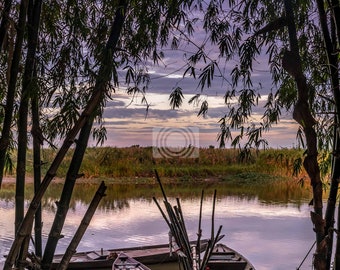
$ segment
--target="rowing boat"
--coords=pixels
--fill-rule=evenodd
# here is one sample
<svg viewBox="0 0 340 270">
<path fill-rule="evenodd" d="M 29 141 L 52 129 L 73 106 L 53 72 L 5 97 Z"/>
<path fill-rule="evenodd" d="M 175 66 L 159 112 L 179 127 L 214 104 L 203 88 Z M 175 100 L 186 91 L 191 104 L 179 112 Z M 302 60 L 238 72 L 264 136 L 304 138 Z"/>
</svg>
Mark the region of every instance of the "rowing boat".
<svg viewBox="0 0 340 270">
<path fill-rule="evenodd" d="M 169 247 L 168 243 L 163 245 L 143 246 L 129 248 L 125 248 L 104 250 L 104 249 L 85 252 L 79 252 L 74 254 L 69 262 L 68 269 L 110 269 L 118 253 L 123 252 L 128 256 L 133 258 L 144 264 L 150 264 L 157 263 L 161 261 L 168 262 L 178 260 L 174 253 L 170 257 Z M 55 255 L 53 261 L 52 265 L 52 269 L 56 269 L 58 264 L 61 260 L 63 256 L 62 254 L 58 255 Z"/>
<path fill-rule="evenodd" d="M 211 255 L 207 264 L 207 265 L 206 269 L 213 270 L 255 270 L 254 266 L 242 255 L 236 251 L 230 248 L 223 244 L 216 244 Z"/>
<path fill-rule="evenodd" d="M 120 252 L 124 252 L 128 256 L 135 259 L 141 263 L 147 265 L 157 264 L 177 261 L 178 257 L 176 253 L 170 251 L 169 244 L 161 244 L 157 245 L 141 246 L 129 248 L 111 249 L 106 250 L 102 249 L 94 251 L 82 252 L 75 253 L 72 257 L 68 265 L 68 269 L 111 269 L 113 263 L 115 259 Z M 54 257 L 51 268 L 56 269 L 64 254 L 54 255 Z M 203 251 L 206 247 L 208 240 L 201 240 L 201 250 Z M 190 243 L 196 243 L 194 241 Z"/>
<path fill-rule="evenodd" d="M 112 266 L 112 270 L 151 270 L 148 267 L 136 260 L 135 259 L 128 256 L 123 252 L 120 252 L 117 257 L 114 261 Z"/>
<path fill-rule="evenodd" d="M 152 266 L 156 264 L 160 265 L 178 261 L 178 256 L 175 252 L 171 253 L 168 244 L 160 244 L 162 245 L 141 246 L 130 248 L 103 250 L 75 253 L 72 257 L 70 263 L 69 261 L 68 269 L 113 269 L 113 265 L 118 255 L 122 253 L 144 265 Z M 206 267 L 207 270 L 255 270 L 254 266 L 242 255 L 238 252 L 223 244 L 220 243 L 215 245 L 215 246 Z M 52 265 L 52 269 L 56 269 L 63 255 L 55 255 Z M 201 240 L 201 251 L 205 250 L 207 244 L 207 240 Z M 140 270 L 148 270 L 146 269 L 137 269 Z"/>
</svg>

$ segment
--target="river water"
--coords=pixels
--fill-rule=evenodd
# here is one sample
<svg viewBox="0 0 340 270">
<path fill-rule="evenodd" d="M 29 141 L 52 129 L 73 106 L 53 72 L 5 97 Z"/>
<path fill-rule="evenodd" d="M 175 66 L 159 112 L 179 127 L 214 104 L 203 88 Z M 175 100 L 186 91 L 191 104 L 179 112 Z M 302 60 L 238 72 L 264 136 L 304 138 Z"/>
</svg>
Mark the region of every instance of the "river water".
<svg viewBox="0 0 340 270">
<path fill-rule="evenodd" d="M 215 232 L 219 225 L 223 225 L 222 232 L 225 236 L 222 242 L 237 250 L 250 260 L 257 270 L 278 270 L 297 269 L 314 241 L 314 235 L 310 218 L 311 207 L 307 205 L 310 198 L 310 191 L 301 189 L 297 186 L 290 186 L 278 191 L 269 187 L 264 190 L 257 190 L 250 188 L 246 190 L 234 187 L 211 183 L 207 187 L 193 187 L 189 185 L 164 187 L 169 190 L 168 198 L 172 205 L 176 203 L 175 197 L 180 198 L 181 206 L 183 211 L 187 229 L 191 239 L 196 239 L 199 213 L 201 190 L 205 190 L 202 219 L 203 237 L 209 237 L 211 230 L 211 220 L 213 200 L 213 190 L 217 189 L 217 197 L 215 213 Z M 161 193 L 156 185 L 108 185 L 107 193 L 91 222 L 77 250 L 82 251 L 104 248 L 114 248 L 167 243 L 168 239 L 168 229 L 152 197 L 156 197 L 158 202 L 163 206 Z M 77 228 L 98 185 L 77 185 L 68 215 L 62 234 L 65 236 L 59 242 L 56 253 L 62 253 L 66 248 Z M 0 192 L 0 265 L 4 261 L 3 257 L 9 250 L 13 239 L 14 213 L 14 191 L 12 186 L 4 186 Z M 43 200 L 43 237 L 45 242 L 56 211 L 55 203 L 62 188 L 58 185 L 52 185 Z M 300 269 L 311 269 L 312 259 L 310 255 Z M 29 187 L 26 193 L 29 198 L 32 191 Z"/>
</svg>

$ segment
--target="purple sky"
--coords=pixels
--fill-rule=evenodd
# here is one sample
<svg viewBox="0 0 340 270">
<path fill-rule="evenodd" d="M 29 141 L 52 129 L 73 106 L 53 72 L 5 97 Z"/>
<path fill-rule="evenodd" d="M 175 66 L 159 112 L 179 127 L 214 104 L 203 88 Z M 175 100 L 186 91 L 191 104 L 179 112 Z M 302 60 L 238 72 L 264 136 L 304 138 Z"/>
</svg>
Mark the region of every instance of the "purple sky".
<svg viewBox="0 0 340 270">
<path fill-rule="evenodd" d="M 217 137 L 219 130 L 219 119 L 228 113 L 224 100 L 225 91 L 230 88 L 230 72 L 238 62 L 233 60 L 226 62 L 218 57 L 218 48 L 205 49 L 210 59 L 215 59 L 227 79 L 222 81 L 219 76 L 214 79 L 211 87 L 202 93 L 198 85 L 198 81 L 190 77 L 183 78 L 183 74 L 186 68 L 183 58 L 183 52 L 188 56 L 195 48 L 189 44 L 184 44 L 179 51 L 169 50 L 164 50 L 164 57 L 160 66 L 149 65 L 148 70 L 151 80 L 146 96 L 150 106 L 147 118 L 145 118 L 146 108 L 141 102 L 141 96 L 133 98 L 125 93 L 125 89 L 117 89 L 112 101 L 108 102 L 104 112 L 104 119 L 108 137 L 105 145 L 121 147 L 134 145 L 151 146 L 155 144 L 153 140 L 153 129 L 165 127 L 169 133 L 167 138 L 171 137 L 171 127 L 175 130 L 181 128 L 183 133 L 191 133 L 186 129 L 191 126 L 199 130 L 194 134 L 195 138 L 199 138 L 199 147 L 207 147 L 211 145 L 218 147 Z M 292 147 L 296 145 L 296 132 L 298 127 L 292 119 L 291 113 L 287 112 L 281 116 L 281 122 L 263 137 L 269 141 L 269 147 L 275 148 L 286 147 Z M 264 103 L 272 88 L 271 78 L 268 66 L 268 59 L 267 55 L 261 55 L 254 63 L 252 76 L 255 88 L 260 83 L 262 87 L 260 91 L 262 96 L 258 107 L 254 109 L 252 121 L 256 123 L 262 117 Z M 178 86 L 183 89 L 184 99 L 181 109 L 171 110 L 168 98 L 173 88 Z M 198 93 L 201 94 L 201 101 L 207 100 L 209 104 L 209 110 L 206 118 L 196 116 L 200 106 L 187 104 L 191 97 Z M 195 34 L 195 44 L 205 44 L 207 39 L 206 34 L 198 30 Z M 183 143 L 184 138 L 169 139 L 168 143 L 172 146 Z M 205 66 L 196 66 L 200 69 Z M 124 72 L 120 75 L 124 78 Z M 229 148 L 230 144 L 225 146 Z"/>
<path fill-rule="evenodd" d="M 126 94 L 124 89 L 117 90 L 112 101 L 108 102 L 104 112 L 104 120 L 107 131 L 108 138 L 104 145 L 109 146 L 113 146 L 122 147 L 134 145 L 147 146 L 154 146 L 155 142 L 153 136 L 154 128 L 166 128 L 166 142 L 167 146 L 178 146 L 182 145 L 186 135 L 194 131 L 187 129 L 194 126 L 195 130 L 194 138 L 198 139 L 198 143 L 189 142 L 189 144 L 202 147 L 207 147 L 211 145 L 218 147 L 217 137 L 219 130 L 219 119 L 227 113 L 227 108 L 224 102 L 224 95 L 226 90 L 227 84 L 220 81 L 216 80 L 211 88 L 202 93 L 201 100 L 206 100 L 210 103 L 207 117 L 196 117 L 200 107 L 192 104 L 188 104 L 189 99 L 195 94 L 200 93 L 200 89 L 197 89 L 197 82 L 190 78 L 181 79 L 183 71 L 174 72 L 170 76 L 160 77 L 170 72 L 172 72 L 170 64 L 166 70 L 158 69 L 150 70 L 152 77 L 159 77 L 151 82 L 146 97 L 150 106 L 148 113 L 146 118 L 146 106 L 141 104 L 141 95 L 134 98 Z M 275 148 L 286 147 L 293 147 L 296 143 L 296 132 L 298 127 L 292 119 L 291 114 L 288 112 L 281 116 L 281 121 L 263 136 L 269 141 L 269 147 Z M 257 108 L 254 109 L 252 121 L 256 122 L 261 118 L 263 111 L 263 106 L 269 92 L 271 85 L 269 72 L 259 68 L 259 71 L 253 73 L 254 80 L 261 83 L 263 87 L 261 90 L 262 97 Z M 183 88 L 184 96 L 184 100 L 181 109 L 171 110 L 169 102 L 169 95 L 172 89 L 177 85 Z M 183 138 L 177 137 L 180 132 L 184 137 Z M 172 69 L 177 68 L 174 63 Z M 226 147 L 231 146 L 227 144 Z"/>
</svg>

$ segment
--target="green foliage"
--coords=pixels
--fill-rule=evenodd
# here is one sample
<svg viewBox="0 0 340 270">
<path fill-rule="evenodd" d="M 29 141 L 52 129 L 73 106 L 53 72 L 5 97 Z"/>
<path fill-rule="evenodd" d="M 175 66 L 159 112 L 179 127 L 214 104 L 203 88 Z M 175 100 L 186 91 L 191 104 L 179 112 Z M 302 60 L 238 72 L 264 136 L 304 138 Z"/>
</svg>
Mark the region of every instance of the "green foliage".
<svg viewBox="0 0 340 270">
<path fill-rule="evenodd" d="M 180 87 L 176 87 L 171 93 L 169 98 L 170 102 L 170 105 L 172 109 L 179 108 L 182 104 L 184 96 L 183 97 L 182 89 Z"/>
<path fill-rule="evenodd" d="M 269 149 L 251 153 L 251 158 L 245 159 L 240 159 L 239 152 L 235 149 L 227 149 L 199 148 L 199 158 L 166 158 L 154 159 L 152 155 L 152 147 L 144 147 L 135 146 L 126 148 L 101 147 L 95 148 L 88 148 L 80 171 L 87 179 L 110 179 L 115 178 L 119 179 L 124 178 L 132 180 L 137 179 L 141 180 L 146 178 L 150 179 L 154 179 L 154 169 L 156 169 L 161 177 L 170 178 L 176 178 L 180 181 L 192 181 L 212 178 L 221 179 L 228 177 L 237 178 L 243 176 L 236 176 L 243 173 L 260 175 L 265 173 L 269 177 L 279 176 L 294 179 L 300 179 L 306 174 L 302 168 L 299 168 L 298 174 L 294 174 L 293 168 L 296 160 L 302 157 L 303 153 L 301 150 L 293 149 L 285 149 L 277 150 Z M 66 157 L 58 172 L 57 177 L 64 177 L 67 172 L 69 163 L 72 157 L 72 151 Z M 55 154 L 55 150 L 46 148 L 43 152 L 43 161 L 48 163 L 43 168 L 47 168 L 49 162 L 51 162 Z M 27 170 L 28 175 L 32 174 L 32 168 L 31 159 L 28 159 Z"/>
</svg>

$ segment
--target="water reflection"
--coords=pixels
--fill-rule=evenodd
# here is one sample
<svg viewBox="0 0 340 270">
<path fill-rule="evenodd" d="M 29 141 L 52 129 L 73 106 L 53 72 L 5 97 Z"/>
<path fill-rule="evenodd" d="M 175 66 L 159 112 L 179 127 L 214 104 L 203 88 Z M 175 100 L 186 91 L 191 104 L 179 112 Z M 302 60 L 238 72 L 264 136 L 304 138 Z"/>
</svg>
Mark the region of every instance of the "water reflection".
<svg viewBox="0 0 340 270">
<path fill-rule="evenodd" d="M 285 204 L 292 203 L 299 205 L 306 202 L 311 196 L 311 190 L 308 188 L 302 188 L 297 183 L 289 182 L 276 182 L 275 184 L 264 186 L 245 186 L 229 185 L 224 182 L 208 182 L 197 184 L 188 183 L 168 184 L 164 185 L 167 195 L 171 197 L 177 197 L 183 199 L 199 198 L 203 189 L 206 194 L 212 194 L 216 188 L 218 192 L 218 196 L 222 197 L 229 196 L 237 196 L 239 199 L 252 201 L 256 198 L 263 203 L 273 204 Z M 143 198 L 152 202 L 152 197 L 158 198 L 162 196 L 161 190 L 157 184 L 137 184 L 108 184 L 106 195 L 103 199 L 99 207 L 112 210 L 117 209 L 121 209 L 129 206 L 128 202 L 130 199 Z M 90 203 L 99 185 L 95 183 L 83 183 L 75 186 L 70 207 L 74 208 L 76 202 L 80 201 L 85 204 Z M 53 183 L 47 190 L 43 198 L 42 203 L 43 207 L 50 208 L 52 211 L 55 207 L 55 201 L 59 200 L 60 195 L 64 184 L 58 183 Z M 5 183 L 0 191 L 0 198 L 4 201 L 13 202 L 15 194 L 15 185 Z M 33 196 L 34 189 L 33 184 L 27 184 L 25 194 L 28 203 Z"/>
<path fill-rule="evenodd" d="M 224 242 L 242 253 L 251 260 L 257 269 L 269 270 L 274 268 L 278 270 L 295 269 L 299 264 L 314 240 L 314 236 L 309 216 L 309 208 L 307 203 L 310 198 L 310 190 L 290 186 L 264 187 L 255 189 L 254 187 L 242 188 L 238 186 L 229 186 L 224 183 L 206 183 L 202 185 L 182 184 L 164 186 L 170 201 L 174 202 L 176 197 L 180 198 L 188 231 L 191 238 L 196 238 L 199 209 L 199 198 L 203 188 L 206 194 L 203 206 L 203 218 L 202 225 L 204 236 L 209 238 L 211 226 L 212 198 L 213 191 L 217 188 L 217 200 L 215 215 L 215 226 L 223 225 L 222 233 L 226 235 Z M 157 185 L 116 185 L 109 185 L 106 194 L 79 246 L 77 251 L 103 248 L 124 247 L 162 243 L 166 243 L 168 239 L 168 229 L 151 197 L 155 196 L 162 206 L 161 191 Z M 69 213 L 62 232 L 64 238 L 59 241 L 57 252 L 62 253 L 66 248 L 77 228 L 98 186 L 97 184 L 82 184 L 76 186 Z M 14 185 L 4 185 L 0 193 L 0 213 L 1 217 L 0 224 L 0 256 L 7 253 L 13 240 L 14 216 Z M 59 198 L 62 188 L 62 184 L 52 184 L 43 199 L 43 236 L 46 241 L 56 210 L 55 203 Z M 33 186 L 28 185 L 26 190 L 27 206 L 33 193 Z M 303 269 L 310 269 L 310 261 Z"/>
</svg>

